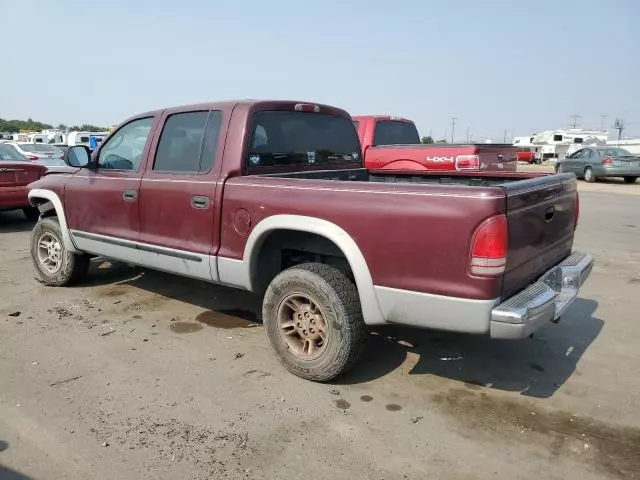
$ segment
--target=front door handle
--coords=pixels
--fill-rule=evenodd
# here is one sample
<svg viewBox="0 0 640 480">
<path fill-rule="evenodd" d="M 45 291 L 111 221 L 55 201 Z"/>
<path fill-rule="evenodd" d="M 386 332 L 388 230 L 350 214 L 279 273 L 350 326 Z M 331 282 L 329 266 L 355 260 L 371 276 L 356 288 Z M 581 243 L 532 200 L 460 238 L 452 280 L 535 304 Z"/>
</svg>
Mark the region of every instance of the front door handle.
<svg viewBox="0 0 640 480">
<path fill-rule="evenodd" d="M 209 197 L 205 196 L 198 195 L 191 197 L 191 206 L 196 209 L 206 209 L 210 206 L 210 201 Z"/>
<path fill-rule="evenodd" d="M 137 196 L 137 192 L 134 190 L 124 190 L 122 195 L 124 200 L 127 201 L 132 201 L 136 200 Z"/>
</svg>

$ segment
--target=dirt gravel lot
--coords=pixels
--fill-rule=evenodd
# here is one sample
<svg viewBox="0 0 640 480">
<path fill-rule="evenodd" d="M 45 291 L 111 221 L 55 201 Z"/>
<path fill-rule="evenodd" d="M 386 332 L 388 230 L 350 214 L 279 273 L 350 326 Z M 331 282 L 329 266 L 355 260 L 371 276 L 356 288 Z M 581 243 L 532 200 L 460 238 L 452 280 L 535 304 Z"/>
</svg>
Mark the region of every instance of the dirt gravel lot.
<svg viewBox="0 0 640 480">
<path fill-rule="evenodd" d="M 377 479 L 640 479 L 640 234 L 640 186 L 610 183 L 580 184 L 582 215 L 575 248 L 595 253 L 598 262 L 581 295 L 559 324 L 547 327 L 531 340 L 501 342 L 473 336 L 394 328 L 372 331 L 365 360 L 351 374 L 330 385 L 312 384 L 285 373 L 273 356 L 258 321 L 259 301 L 246 293 L 98 259 L 94 261 L 88 281 L 74 288 L 46 288 L 34 281 L 28 248 L 31 225 L 18 214 L 0 214 L 0 479 L 274 479 L 278 478 Z"/>
</svg>

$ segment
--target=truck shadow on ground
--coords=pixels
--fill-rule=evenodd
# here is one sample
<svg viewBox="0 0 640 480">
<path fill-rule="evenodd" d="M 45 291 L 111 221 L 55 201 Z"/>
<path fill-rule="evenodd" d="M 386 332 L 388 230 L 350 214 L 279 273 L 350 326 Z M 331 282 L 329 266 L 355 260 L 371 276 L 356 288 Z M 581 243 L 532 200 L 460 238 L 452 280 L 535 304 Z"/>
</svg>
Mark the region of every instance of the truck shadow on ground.
<svg viewBox="0 0 640 480">
<path fill-rule="evenodd" d="M 35 222 L 26 219 L 21 211 L 0 211 L 0 233 L 8 233 L 27 232 L 32 230 L 35 224 Z"/>
<path fill-rule="evenodd" d="M 463 382 L 469 387 L 482 386 L 519 393 L 526 396 L 542 398 L 549 397 L 576 372 L 577 363 L 602 330 L 604 322 L 594 316 L 598 306 L 596 301 L 578 298 L 571 306 L 558 324 L 550 324 L 531 338 L 509 341 L 493 340 L 485 336 L 452 333 L 391 326 L 377 328 L 370 333 L 365 356 L 352 371 L 336 380 L 335 384 L 355 384 L 371 382 L 397 371 L 412 356 L 418 355 L 417 361 L 408 373 L 412 375 L 431 375 Z M 79 286 L 100 285 L 109 288 L 130 285 L 157 295 L 198 306 L 214 314 L 237 317 L 238 325 L 261 322 L 261 302 L 257 295 L 244 291 L 113 262 L 106 268 L 102 268 L 104 260 L 95 258 L 88 280 Z"/>
<path fill-rule="evenodd" d="M 14 470 L 4 466 L 0 463 L 0 480 L 32 480 L 31 478 Z M 0 440 L 0 453 L 8 449 L 9 445 L 7 442 Z"/>
<path fill-rule="evenodd" d="M 0 465 L 0 480 L 32 480 L 32 477 L 27 476 L 7 467 Z"/>
<path fill-rule="evenodd" d="M 574 374 L 580 374 L 576 367 L 580 359 L 602 330 L 604 322 L 593 316 L 598 305 L 595 301 L 578 298 L 571 306 L 558 324 L 552 324 L 542 329 L 531 338 L 508 341 L 493 340 L 489 337 L 395 327 L 384 327 L 372 333 L 364 360 L 344 377 L 340 378 L 338 383 L 349 384 L 368 382 L 379 378 L 400 367 L 411 352 L 419 356 L 409 375 L 433 375 L 462 382 L 472 388 L 482 386 L 506 391 L 517 392 L 525 396 L 540 398 L 550 397 Z"/>
</svg>

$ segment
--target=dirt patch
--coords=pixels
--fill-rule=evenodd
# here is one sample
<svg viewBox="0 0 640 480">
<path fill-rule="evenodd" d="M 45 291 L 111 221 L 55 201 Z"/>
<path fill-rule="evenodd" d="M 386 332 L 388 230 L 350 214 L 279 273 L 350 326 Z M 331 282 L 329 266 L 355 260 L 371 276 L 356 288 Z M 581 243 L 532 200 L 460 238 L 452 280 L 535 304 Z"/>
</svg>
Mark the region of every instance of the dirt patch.
<svg viewBox="0 0 640 480">
<path fill-rule="evenodd" d="M 559 411 L 554 412 L 544 411 L 527 404 L 484 394 L 479 395 L 467 389 L 453 388 L 445 394 L 436 394 L 432 396 L 433 401 L 445 412 L 451 415 L 469 429 L 480 429 L 494 433 L 500 437 L 511 434 L 517 434 L 520 440 L 528 438 L 522 434 L 528 433 L 535 437 L 530 440 L 540 444 L 540 436 L 547 437 L 546 445 L 551 455 L 555 457 L 578 455 L 591 461 L 595 467 L 605 473 L 626 479 L 640 479 L 640 429 L 615 425 L 610 425 L 592 418 L 574 416 L 567 412 Z"/>
<path fill-rule="evenodd" d="M 121 422 L 111 423 L 110 415 L 100 414 L 98 424 L 89 429 L 100 444 L 116 445 L 131 450 L 150 450 L 154 463 L 184 462 L 191 465 L 201 472 L 195 478 L 244 478 L 245 470 L 242 466 L 245 460 L 255 454 L 254 450 L 249 444 L 249 437 L 246 427 L 246 418 L 242 415 L 235 422 L 229 422 L 225 428 L 216 430 L 200 424 L 194 425 L 173 418 L 159 419 L 148 416 L 127 419 Z"/>
<path fill-rule="evenodd" d="M 169 327 L 172 332 L 180 334 L 193 333 L 202 330 L 203 328 L 202 324 L 191 322 L 172 322 Z"/>
<path fill-rule="evenodd" d="M 402 410 L 402 406 L 398 404 L 392 403 L 391 404 L 387 404 L 385 407 L 386 409 L 387 410 L 391 412 L 396 412 Z"/>
<path fill-rule="evenodd" d="M 351 406 L 351 404 L 347 401 L 343 399 L 336 399 L 338 400 L 334 400 L 334 403 L 337 408 L 342 410 L 346 410 L 350 408 Z"/>
</svg>

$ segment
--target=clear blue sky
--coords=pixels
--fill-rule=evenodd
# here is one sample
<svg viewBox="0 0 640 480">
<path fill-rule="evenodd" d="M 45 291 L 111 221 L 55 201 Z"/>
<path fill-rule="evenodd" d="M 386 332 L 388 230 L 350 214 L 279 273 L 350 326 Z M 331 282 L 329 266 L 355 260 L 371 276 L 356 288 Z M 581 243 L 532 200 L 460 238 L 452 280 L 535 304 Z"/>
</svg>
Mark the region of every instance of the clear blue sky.
<svg viewBox="0 0 640 480">
<path fill-rule="evenodd" d="M 414 118 L 422 134 L 450 135 L 450 117 L 457 116 L 456 135 L 462 141 L 468 126 L 472 135 L 502 140 L 504 128 L 519 136 L 546 129 L 567 127 L 572 113 L 581 115 L 579 125 L 598 127 L 603 113 L 609 127 L 617 116 L 627 120 L 626 136 L 640 136 L 640 0 L 483 0 L 434 1 L 420 0 L 280 0 L 262 1 L 180 0 L 115 0 L 102 2 L 65 0 L 0 0 L 0 30 L 4 45 L 0 66 L 0 118 L 37 119 L 46 122 L 114 124 L 138 112 L 160 107 L 228 98 L 285 98 L 323 102 L 343 107 L 353 114 L 385 113 Z"/>
</svg>

